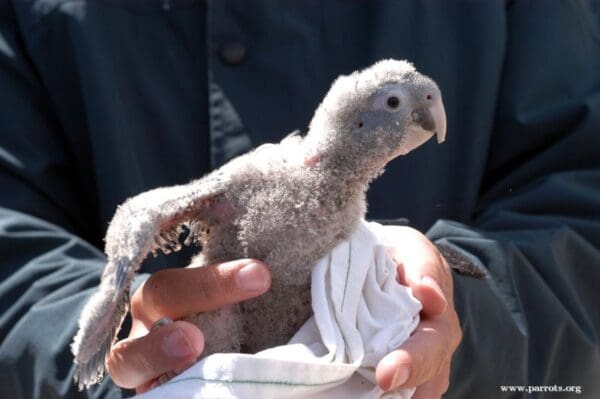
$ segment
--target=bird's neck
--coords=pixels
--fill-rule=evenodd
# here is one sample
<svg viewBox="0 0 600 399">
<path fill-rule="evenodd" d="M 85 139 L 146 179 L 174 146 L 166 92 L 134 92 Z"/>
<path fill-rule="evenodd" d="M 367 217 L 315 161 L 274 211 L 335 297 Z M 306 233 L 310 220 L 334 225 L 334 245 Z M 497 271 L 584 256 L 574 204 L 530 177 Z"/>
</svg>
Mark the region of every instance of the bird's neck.
<svg viewBox="0 0 600 399">
<path fill-rule="evenodd" d="M 378 173 L 372 172 L 358 171 L 351 167 L 347 167 L 345 162 L 340 162 L 338 160 L 323 158 L 318 164 L 312 167 L 311 174 L 317 177 L 316 186 L 314 192 L 317 195 L 319 203 L 323 204 L 330 212 L 345 212 L 344 209 L 356 209 L 358 213 L 350 213 L 352 216 L 363 217 L 366 210 L 366 195 L 370 182 L 376 177 Z"/>
<path fill-rule="evenodd" d="M 378 160 L 354 142 L 350 136 L 342 133 L 328 123 L 312 123 L 308 133 L 302 142 L 305 166 L 315 171 L 324 185 L 334 188 L 338 191 L 357 193 L 364 193 L 368 188 L 369 184 L 383 172 L 383 168 L 387 162 L 386 160 Z"/>
<path fill-rule="evenodd" d="M 383 171 L 384 163 L 369 162 L 359 153 L 353 153 L 352 149 L 333 149 L 325 147 L 320 147 L 306 152 L 305 161 L 305 166 L 313 169 L 323 180 L 332 185 L 367 189 L 370 182 L 379 176 Z"/>
</svg>

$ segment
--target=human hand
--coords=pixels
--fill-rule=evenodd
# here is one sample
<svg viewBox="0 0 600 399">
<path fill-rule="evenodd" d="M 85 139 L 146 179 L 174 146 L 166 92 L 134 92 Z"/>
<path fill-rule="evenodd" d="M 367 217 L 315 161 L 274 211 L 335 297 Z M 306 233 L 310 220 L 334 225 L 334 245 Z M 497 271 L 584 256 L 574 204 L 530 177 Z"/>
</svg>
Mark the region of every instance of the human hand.
<svg viewBox="0 0 600 399">
<path fill-rule="evenodd" d="M 416 387 L 413 399 L 425 399 L 439 398 L 448 389 L 451 357 L 461 340 L 462 333 L 453 300 L 453 282 L 448 264 L 432 242 L 418 231 L 409 227 L 388 226 L 386 231 L 395 243 L 390 249 L 390 253 L 398 265 L 399 282 L 413 288 L 413 295 L 422 302 L 421 321 L 409 339 L 398 349 L 384 357 L 379 363 L 376 369 L 376 377 L 379 386 L 386 391 L 398 388 Z"/>
<path fill-rule="evenodd" d="M 267 267 L 262 263 L 254 260 L 244 259 L 206 267 L 178 269 L 165 269 L 152 274 L 139 288 L 131 298 L 132 327 L 128 338 L 116 343 L 113 347 L 106 361 L 107 370 L 115 384 L 124 388 L 135 388 L 138 393 L 145 392 L 159 383 L 159 379 L 179 373 L 194 363 L 204 350 L 204 338 L 202 332 L 193 324 L 182 320 L 152 329 L 153 323 L 165 317 L 176 320 L 195 313 L 211 311 L 225 305 L 238 302 L 258 296 L 266 292 L 270 286 L 271 276 Z"/>
</svg>

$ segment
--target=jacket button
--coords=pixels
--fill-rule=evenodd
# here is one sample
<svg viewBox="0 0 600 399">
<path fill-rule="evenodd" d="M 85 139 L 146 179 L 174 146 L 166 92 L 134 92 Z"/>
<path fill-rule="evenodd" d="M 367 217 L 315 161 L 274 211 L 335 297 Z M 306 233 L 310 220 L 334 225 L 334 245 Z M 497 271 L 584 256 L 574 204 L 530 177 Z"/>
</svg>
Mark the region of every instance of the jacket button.
<svg viewBox="0 0 600 399">
<path fill-rule="evenodd" d="M 223 44 L 220 49 L 220 56 L 223 62 L 229 65 L 235 66 L 239 65 L 244 62 L 247 54 L 247 50 L 246 46 L 242 43 L 237 41 L 228 41 Z"/>
</svg>

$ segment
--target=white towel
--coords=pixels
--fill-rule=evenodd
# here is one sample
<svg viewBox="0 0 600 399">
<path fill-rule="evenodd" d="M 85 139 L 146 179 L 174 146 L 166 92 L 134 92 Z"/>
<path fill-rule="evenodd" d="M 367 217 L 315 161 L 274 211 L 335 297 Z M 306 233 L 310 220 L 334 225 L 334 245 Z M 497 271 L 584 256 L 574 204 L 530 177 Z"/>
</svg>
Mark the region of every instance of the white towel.
<svg viewBox="0 0 600 399">
<path fill-rule="evenodd" d="M 385 393 L 376 386 L 375 367 L 381 358 L 395 349 L 408 338 L 418 324 L 421 305 L 412 295 L 411 289 L 401 285 L 396 280 L 396 265 L 384 249 L 390 242 L 384 235 L 385 226 L 363 221 L 349 240 L 340 244 L 328 255 L 317 262 L 312 273 L 312 303 L 314 314 L 301 328 L 287 345 L 272 348 L 253 355 L 241 354 L 215 354 L 205 358 L 172 380 L 138 397 L 143 399 L 174 398 L 240 398 L 245 399 L 262 398 L 358 398 L 362 399 L 385 398 L 407 399 L 412 396 L 414 388 Z"/>
</svg>

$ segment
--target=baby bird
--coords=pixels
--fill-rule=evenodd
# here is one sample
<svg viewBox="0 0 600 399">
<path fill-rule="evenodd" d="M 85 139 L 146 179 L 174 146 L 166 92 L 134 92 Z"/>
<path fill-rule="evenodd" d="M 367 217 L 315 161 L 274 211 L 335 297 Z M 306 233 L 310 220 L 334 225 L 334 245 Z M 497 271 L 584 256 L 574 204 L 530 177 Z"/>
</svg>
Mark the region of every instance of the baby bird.
<svg viewBox="0 0 600 399">
<path fill-rule="evenodd" d="M 118 208 L 105 237 L 108 261 L 98 290 L 84 307 L 72 347 L 76 365 L 75 378 L 81 390 L 100 381 L 104 373 L 104 362 L 128 309 L 130 285 L 135 274 L 148 254 L 159 249 L 166 253 L 180 249 L 179 237 L 188 234 L 184 244 L 199 243 L 203 251 L 191 263 L 206 265 L 242 258 L 262 259 L 272 269 L 272 285 L 270 291 L 259 298 L 213 312 L 189 316 L 202 329 L 206 338 L 205 354 L 220 352 L 254 352 L 286 342 L 311 315 L 310 292 L 310 272 L 313 264 L 351 234 L 366 211 L 366 192 L 371 181 L 381 174 L 389 161 L 414 149 L 436 134 L 438 143 L 445 141 L 446 119 L 440 91 L 434 81 L 418 72 L 407 61 L 383 60 L 368 68 L 337 79 L 316 111 L 305 137 L 293 133 L 278 144 L 266 144 L 233 160 L 202 178 L 185 185 L 154 189 L 129 199 Z"/>
</svg>

